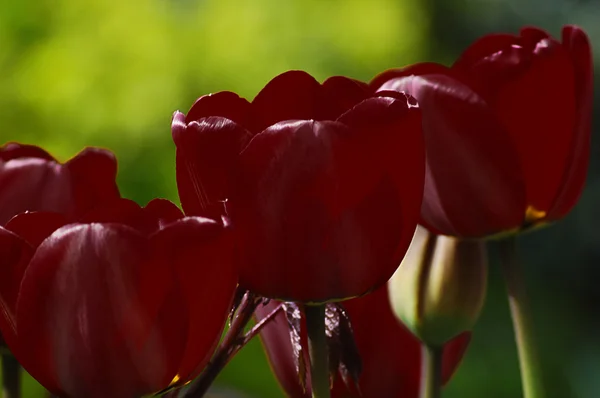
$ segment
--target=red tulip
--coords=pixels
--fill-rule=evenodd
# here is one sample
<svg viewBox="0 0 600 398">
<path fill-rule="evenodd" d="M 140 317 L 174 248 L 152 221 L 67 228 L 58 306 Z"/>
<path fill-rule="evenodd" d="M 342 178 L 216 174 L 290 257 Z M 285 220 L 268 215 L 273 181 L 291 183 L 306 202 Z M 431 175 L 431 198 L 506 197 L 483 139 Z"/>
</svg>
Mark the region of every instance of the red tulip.
<svg viewBox="0 0 600 398">
<path fill-rule="evenodd" d="M 362 372 L 359 378 L 359 386 L 360 392 L 346 386 L 339 375 L 335 379 L 331 392 L 332 398 L 368 397 L 389 398 L 415 398 L 419 396 L 419 389 L 421 366 L 421 344 L 393 315 L 388 299 L 387 287 L 383 287 L 368 295 L 343 302 L 348 314 L 354 331 L 354 337 L 362 362 Z M 285 392 L 292 398 L 311 398 L 310 373 L 305 374 L 308 378 L 306 392 L 302 389 L 297 371 L 287 322 L 284 313 L 280 312 L 261 332 L 261 339 L 273 371 Z M 470 340 L 470 333 L 464 333 L 449 342 L 444 348 L 443 361 L 443 383 L 447 382 L 455 371 L 463 356 Z M 262 306 L 257 309 L 256 316 L 259 321 L 279 304 L 272 301 L 266 306 Z M 304 331 L 301 336 L 305 361 L 308 365 L 307 335 Z"/>
<path fill-rule="evenodd" d="M 232 93 L 224 92 L 200 98 L 186 116 L 176 112 L 172 125 L 173 137 L 177 147 L 177 175 L 179 194 L 186 214 L 198 214 L 225 201 L 236 232 L 240 264 L 240 284 L 261 296 L 307 302 L 320 302 L 362 295 L 386 282 L 397 267 L 407 249 L 415 229 L 422 196 L 424 168 L 424 153 L 420 129 L 420 114 L 411 97 L 393 93 L 394 97 L 368 97 L 367 85 L 342 77 L 333 77 L 320 84 L 305 72 L 291 71 L 276 77 L 250 103 Z"/>
<path fill-rule="evenodd" d="M 6 224 L 13 216 L 26 211 L 48 211 L 62 213 L 70 219 L 78 217 L 100 203 L 120 197 L 115 180 L 117 169 L 116 160 L 113 154 L 106 150 L 95 148 L 87 148 L 64 164 L 60 163 L 44 150 L 38 147 L 13 143 L 9 143 L 0 147 L 0 225 Z"/>
<path fill-rule="evenodd" d="M 589 40 L 582 30 L 573 26 L 565 26 L 561 43 L 537 28 L 524 28 L 519 35 L 500 34 L 484 36 L 468 48 L 451 68 L 429 63 L 413 65 L 403 69 L 386 71 L 371 82 L 373 89 L 402 91 L 416 97 L 423 112 L 423 125 L 427 154 L 427 173 L 422 214 L 423 223 L 438 233 L 466 237 L 482 237 L 509 231 L 514 231 L 557 220 L 566 215 L 575 204 L 583 188 L 588 166 L 592 92 L 592 60 Z"/>
<path fill-rule="evenodd" d="M 194 217 L 185 218 L 172 203 L 161 200 L 152 201 L 144 209 L 125 199 L 113 203 L 111 207 L 99 207 L 77 223 L 64 225 L 67 219 L 60 214 L 39 212 L 19 214 L 0 230 L 0 302 L 2 309 L 0 328 L 11 351 L 29 373 L 54 394 L 66 397 L 137 397 L 159 391 L 174 382 L 183 383 L 199 374 L 217 344 L 229 311 L 237 279 L 230 258 L 232 240 L 223 225 L 209 219 Z"/>
</svg>

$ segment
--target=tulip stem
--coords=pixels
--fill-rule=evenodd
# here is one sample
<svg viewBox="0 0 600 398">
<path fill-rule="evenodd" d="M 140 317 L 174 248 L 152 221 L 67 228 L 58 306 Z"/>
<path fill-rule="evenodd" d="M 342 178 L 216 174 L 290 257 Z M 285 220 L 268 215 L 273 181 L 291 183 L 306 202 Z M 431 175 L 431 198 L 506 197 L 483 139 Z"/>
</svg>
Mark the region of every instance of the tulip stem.
<svg viewBox="0 0 600 398">
<path fill-rule="evenodd" d="M 420 398 L 441 398 L 442 371 L 442 359 L 443 349 L 439 347 L 435 347 L 421 342 L 422 349 L 421 370 Z"/>
<path fill-rule="evenodd" d="M 524 398 L 541 398 L 546 397 L 543 381 L 543 377 L 534 337 L 533 324 L 528 302 L 522 268 L 518 265 L 516 241 L 514 236 L 500 241 L 500 253 L 503 272 L 506 285 L 518 352 Z"/>
<path fill-rule="evenodd" d="M 2 353 L 2 368 L 3 390 L 3 398 L 18 398 L 21 396 L 20 375 L 20 365 L 11 353 Z"/>
<path fill-rule="evenodd" d="M 320 305 L 306 305 L 304 308 L 308 338 L 310 359 L 310 370 L 312 393 L 313 398 L 330 398 L 330 388 L 327 339 L 325 332 L 325 304 Z"/>
</svg>

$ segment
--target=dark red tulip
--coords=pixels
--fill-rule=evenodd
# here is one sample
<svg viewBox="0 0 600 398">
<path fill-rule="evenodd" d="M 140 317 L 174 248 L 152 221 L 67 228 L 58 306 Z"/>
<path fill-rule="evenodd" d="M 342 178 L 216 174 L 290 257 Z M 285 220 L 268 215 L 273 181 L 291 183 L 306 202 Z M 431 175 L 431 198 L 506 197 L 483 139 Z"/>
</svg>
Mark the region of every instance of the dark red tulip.
<svg viewBox="0 0 600 398">
<path fill-rule="evenodd" d="M 114 397 L 133 398 L 157 392 L 174 383 L 183 383 L 197 376 L 209 359 L 218 341 L 228 314 L 237 282 L 231 259 L 232 241 L 230 234 L 222 224 L 205 218 L 185 217 L 171 202 L 156 200 L 141 208 L 129 200 L 112 201 L 111 207 L 98 207 L 78 222 L 64 225 L 68 220 L 60 214 L 39 212 L 19 214 L 0 230 L 0 302 L 2 309 L 0 328 L 9 347 L 23 367 L 47 389 L 62 397 Z"/>
<path fill-rule="evenodd" d="M 362 295 L 387 281 L 400 262 L 409 244 L 416 226 L 422 195 L 424 168 L 424 152 L 420 129 L 420 113 L 412 98 L 394 93 L 392 97 L 370 97 L 367 85 L 342 77 L 333 77 L 320 84 L 305 72 L 291 71 L 276 77 L 250 102 L 232 93 L 224 92 L 202 97 L 192 107 L 187 116 L 177 112 L 172 124 L 173 138 L 177 147 L 177 178 L 180 197 L 186 214 L 202 214 L 212 207 L 224 204 L 236 231 L 240 268 L 240 284 L 262 296 L 306 302 L 320 302 Z"/>
<path fill-rule="evenodd" d="M 484 36 L 468 48 L 451 68 L 436 64 L 418 64 L 402 69 L 387 71 L 375 78 L 371 84 L 374 89 L 404 91 L 417 98 L 423 113 L 423 128 L 427 151 L 427 173 L 422 214 L 423 223 L 436 232 L 465 237 L 480 237 L 520 230 L 559 219 L 567 214 L 575 204 L 583 188 L 588 167 L 592 93 L 592 59 L 589 39 L 579 27 L 565 26 L 560 42 L 537 28 L 524 28 L 519 35 L 500 34 Z"/>
<path fill-rule="evenodd" d="M 368 295 L 343 302 L 353 327 L 355 340 L 362 362 L 362 373 L 359 379 L 360 394 L 354 387 L 347 388 L 338 373 L 331 391 L 332 398 L 370 397 L 393 398 L 417 398 L 419 394 L 421 363 L 421 344 L 393 315 L 388 299 L 387 287 L 385 286 Z M 262 331 L 260 336 L 272 369 L 285 392 L 292 398 L 311 398 L 310 373 L 306 373 L 308 381 L 306 391 L 302 389 L 297 372 L 285 314 L 281 312 Z M 447 382 L 457 368 L 465 352 L 470 340 L 470 333 L 464 333 L 449 342 L 444 348 L 443 361 L 443 383 Z M 256 313 L 257 319 L 261 319 L 277 306 L 277 302 L 272 301 L 266 306 L 259 307 Z M 301 337 L 304 347 L 305 363 L 309 364 L 306 332 Z"/>
<path fill-rule="evenodd" d="M 95 148 L 87 148 L 62 165 L 44 150 L 38 147 L 13 143 L 9 143 L 0 147 L 0 225 L 6 224 L 13 216 L 26 211 L 48 211 L 61 213 L 71 219 L 83 214 L 98 204 L 113 199 L 119 198 L 119 192 L 115 181 L 117 170 L 116 160 L 113 154 L 106 150 Z"/>
</svg>

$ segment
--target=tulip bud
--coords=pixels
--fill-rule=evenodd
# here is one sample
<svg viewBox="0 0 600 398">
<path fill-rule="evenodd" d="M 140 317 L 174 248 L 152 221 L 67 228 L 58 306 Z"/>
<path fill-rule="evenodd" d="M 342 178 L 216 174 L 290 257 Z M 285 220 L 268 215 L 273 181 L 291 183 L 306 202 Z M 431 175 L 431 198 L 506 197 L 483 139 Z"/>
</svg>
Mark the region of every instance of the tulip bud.
<svg viewBox="0 0 600 398">
<path fill-rule="evenodd" d="M 389 296 L 393 312 L 415 335 L 425 343 L 432 346 L 441 346 L 455 336 L 472 328 L 478 318 L 485 298 L 487 277 L 487 266 L 485 246 L 484 242 L 473 240 L 465 240 L 434 234 L 418 226 L 406 256 L 389 282 Z"/>
</svg>

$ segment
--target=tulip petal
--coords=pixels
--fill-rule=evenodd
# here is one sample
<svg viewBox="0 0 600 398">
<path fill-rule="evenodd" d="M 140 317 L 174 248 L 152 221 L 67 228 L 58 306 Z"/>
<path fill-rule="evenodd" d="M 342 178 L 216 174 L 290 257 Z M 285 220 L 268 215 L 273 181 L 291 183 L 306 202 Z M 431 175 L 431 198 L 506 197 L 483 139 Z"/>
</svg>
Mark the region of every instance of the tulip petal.
<svg viewBox="0 0 600 398">
<path fill-rule="evenodd" d="M 451 340 L 444 346 L 442 362 L 442 378 L 445 382 L 449 381 L 457 369 L 466 352 L 472 336 L 470 332 L 463 332 L 463 333 Z"/>
<path fill-rule="evenodd" d="M 283 121 L 304 119 L 309 120 L 317 118 L 317 105 L 321 86 L 312 76 L 305 72 L 292 70 L 281 74 L 272 79 L 257 95 L 252 102 L 252 108 L 256 124 L 253 129 L 257 133 L 276 123 Z"/>
<path fill-rule="evenodd" d="M 212 116 L 226 118 L 242 126 L 246 126 L 249 122 L 250 108 L 250 103 L 245 99 L 232 92 L 224 91 L 200 97 L 192 106 L 185 119 L 185 123 L 188 124 L 194 121 L 198 122 L 203 118 Z"/>
<path fill-rule="evenodd" d="M 530 26 L 526 26 L 520 30 L 520 37 L 524 45 L 532 47 L 535 47 L 537 43 L 545 39 L 550 38 L 550 35 L 545 31 L 536 27 Z"/>
<path fill-rule="evenodd" d="M 41 212 L 32 212 L 30 213 L 22 213 L 14 217 L 6 224 L 6 228 L 19 236 L 30 244 L 33 248 L 37 248 L 42 242 L 56 230 L 68 223 L 67 217 L 59 213 Z"/>
<path fill-rule="evenodd" d="M 333 76 L 324 81 L 320 89 L 319 97 L 316 109 L 316 120 L 334 120 L 351 108 L 368 97 L 370 94 L 368 85 L 362 82 L 352 79 L 340 76 Z"/>
<path fill-rule="evenodd" d="M 232 236 L 222 225 L 212 220 L 196 217 L 189 217 L 177 221 L 167 226 L 152 237 L 151 243 L 154 248 L 154 256 L 172 267 L 176 275 L 174 289 L 183 293 L 183 303 L 189 314 L 188 337 L 183 356 L 178 366 L 177 376 L 180 383 L 185 383 L 199 374 L 210 358 L 218 342 L 227 319 L 237 283 L 237 276 L 232 262 L 233 245 Z M 165 322 L 164 326 L 167 330 L 173 326 Z"/>
<path fill-rule="evenodd" d="M 485 62 L 487 58 L 502 51 L 505 51 L 513 45 L 518 42 L 519 38 L 515 35 L 509 34 L 491 34 L 482 37 L 468 47 L 453 64 L 452 69 L 460 71 L 465 70 L 469 70 L 476 67 L 481 61 Z"/>
<path fill-rule="evenodd" d="M 165 293 L 161 287 L 168 284 L 171 277 L 168 270 L 154 262 L 146 240 L 143 236 L 126 226 L 97 224 L 85 225 L 74 224 L 61 228 L 45 240 L 35 253 L 22 283 L 17 304 L 17 320 L 19 339 L 28 343 L 23 349 L 25 357 L 40 356 L 41 368 L 54 369 L 61 388 L 70 396 L 102 397 L 106 396 L 123 397 L 140 396 L 158 390 L 170 369 L 165 369 L 160 357 L 161 349 L 160 340 L 151 335 L 153 323 Z M 149 350 L 147 345 L 157 345 Z"/>
<path fill-rule="evenodd" d="M 135 202 L 129 199 L 125 199 L 121 198 L 102 205 L 95 208 L 87 213 L 78 220 L 82 223 L 109 223 L 126 225 L 145 235 L 149 235 L 155 232 L 159 227 L 159 220 L 155 218 L 151 212 L 147 212 Z"/>
<path fill-rule="evenodd" d="M 184 217 L 184 216 L 180 209 L 174 204 L 168 200 L 164 199 L 152 199 L 144 208 L 144 212 L 150 217 L 158 222 L 158 226 L 157 230 L 163 228 L 167 225 L 180 219 Z"/>
<path fill-rule="evenodd" d="M 0 160 L 7 161 L 14 159 L 21 158 L 38 158 L 43 159 L 48 161 L 52 161 L 56 162 L 56 159 L 46 151 L 39 147 L 33 145 L 29 145 L 12 142 L 10 142 L 0 147 Z"/>
<path fill-rule="evenodd" d="M 396 68 L 387 70 L 377 75 L 369 84 L 372 90 L 380 92 L 386 89 L 382 86 L 391 87 L 386 82 L 399 78 L 414 75 L 445 74 L 449 74 L 453 72 L 447 67 L 438 63 L 428 62 L 414 64 L 403 68 Z"/>
<path fill-rule="evenodd" d="M 483 100 L 467 87 L 448 75 L 426 75 L 405 77 L 392 80 L 382 86 L 382 90 L 392 89 L 406 92 L 416 97 L 423 114 L 423 128 L 427 151 L 427 166 L 424 197 L 421 214 L 426 223 L 448 235 L 480 237 L 506 229 L 510 229 L 522 224 L 525 211 L 525 188 L 520 167 L 513 143 Z"/>
<path fill-rule="evenodd" d="M 51 368 L 46 366 L 45 358 L 47 358 L 48 346 L 43 340 L 38 342 L 39 351 L 31 353 L 28 342 L 22 338 L 17 327 L 17 303 L 20 286 L 34 251 L 30 245 L 11 231 L 0 227 L 0 304 L 1 308 L 0 325 L 3 339 L 19 362 L 31 375 L 49 390 L 56 394 L 60 394 L 61 390 L 58 386 L 55 376 L 52 372 Z"/>
<path fill-rule="evenodd" d="M 398 265 L 414 231 L 420 200 L 412 200 L 422 194 L 423 148 L 419 131 L 418 119 L 414 119 L 412 125 L 404 120 L 404 114 L 396 108 L 407 107 L 389 98 L 372 98 L 339 118 L 345 123 L 326 121 L 300 121 L 279 123 L 258 134 L 241 154 L 237 192 L 233 200 L 232 218 L 240 235 L 241 257 L 240 284 L 268 297 L 301 301 L 323 301 L 360 295 L 388 279 Z M 407 159 L 420 161 L 410 165 L 415 176 L 409 176 L 399 155 L 414 151 Z"/>
<path fill-rule="evenodd" d="M 88 147 L 79 153 L 65 164 L 71 175 L 72 193 L 75 206 L 75 217 L 82 215 L 97 205 L 121 197 L 116 183 L 117 167 L 117 162 L 114 154 L 108 150 Z"/>
<path fill-rule="evenodd" d="M 237 164 L 237 156 L 250 140 L 251 134 L 243 127 L 227 119 L 220 117 L 206 117 L 197 122 L 192 122 L 188 125 L 182 124 L 183 114 L 175 114 L 172 130 L 173 139 L 177 148 L 176 169 L 177 183 L 179 195 L 184 212 L 188 215 L 211 215 L 212 207 L 221 206 L 217 212 L 220 217 L 223 202 L 230 197 L 230 176 Z"/>
<path fill-rule="evenodd" d="M 413 97 L 402 94 L 398 99 L 384 98 L 369 98 L 341 116 L 338 120 L 350 127 L 354 135 L 350 141 L 349 149 L 339 159 L 342 181 L 339 187 L 348 189 L 340 191 L 341 201 L 356 199 L 364 201 L 347 204 L 348 209 L 357 205 L 365 221 L 371 219 L 365 226 L 371 235 L 380 234 L 374 240 L 377 244 L 373 252 L 380 253 L 378 279 L 372 282 L 373 289 L 386 282 L 400 263 L 408 248 L 418 222 L 423 195 L 425 168 L 425 149 L 421 125 L 421 113 Z M 372 217 L 373 209 L 377 207 L 384 217 L 377 224 Z M 382 185 L 376 188 L 373 183 Z M 395 245 L 395 251 L 390 252 Z"/>
<path fill-rule="evenodd" d="M 4 162 L 0 160 L 0 225 L 3 225 L 16 215 L 28 211 L 48 211 L 62 213 L 69 216 L 73 214 L 75 204 L 73 198 L 73 188 L 69 172 L 58 163 L 40 158 L 17 158 Z"/>
<path fill-rule="evenodd" d="M 564 172 L 567 167 L 568 157 L 573 144 L 576 121 L 575 85 L 573 65 L 566 50 L 556 41 L 544 38 L 533 47 L 530 60 L 524 59 L 528 66 L 525 71 L 499 87 L 493 103 L 496 113 L 515 143 L 521 160 L 526 183 L 528 205 L 539 211 L 548 212 L 561 188 Z"/>
<path fill-rule="evenodd" d="M 576 116 L 575 130 L 567 163 L 567 167 L 561 183 L 561 189 L 553 204 L 552 208 L 548 215 L 549 219 L 556 219 L 565 215 L 575 204 L 584 186 L 589 162 L 593 88 L 593 73 L 591 45 L 587 36 L 580 28 L 573 26 L 566 26 L 563 30 L 562 42 L 568 53 L 573 64 L 575 80 Z"/>
<path fill-rule="evenodd" d="M 236 181 L 237 192 L 232 203 L 232 217 L 240 236 L 241 254 L 244 264 L 240 270 L 240 284 L 264 296 L 276 298 L 292 298 L 299 301 L 308 299 L 338 297 L 345 290 L 340 286 L 341 270 L 331 244 L 334 220 L 328 215 L 326 203 L 336 203 L 338 182 L 333 157 L 334 147 L 339 144 L 340 135 L 348 132 L 346 127 L 336 122 L 295 121 L 279 123 L 256 135 L 240 156 L 239 177 Z"/>
<path fill-rule="evenodd" d="M 1 319 L 2 333 L 5 338 L 11 346 L 16 345 L 15 337 L 16 335 L 16 307 L 19 288 L 22 279 L 34 251 L 32 247 L 24 240 L 10 230 L 0 227 L 0 302 L 2 315 Z"/>
</svg>

